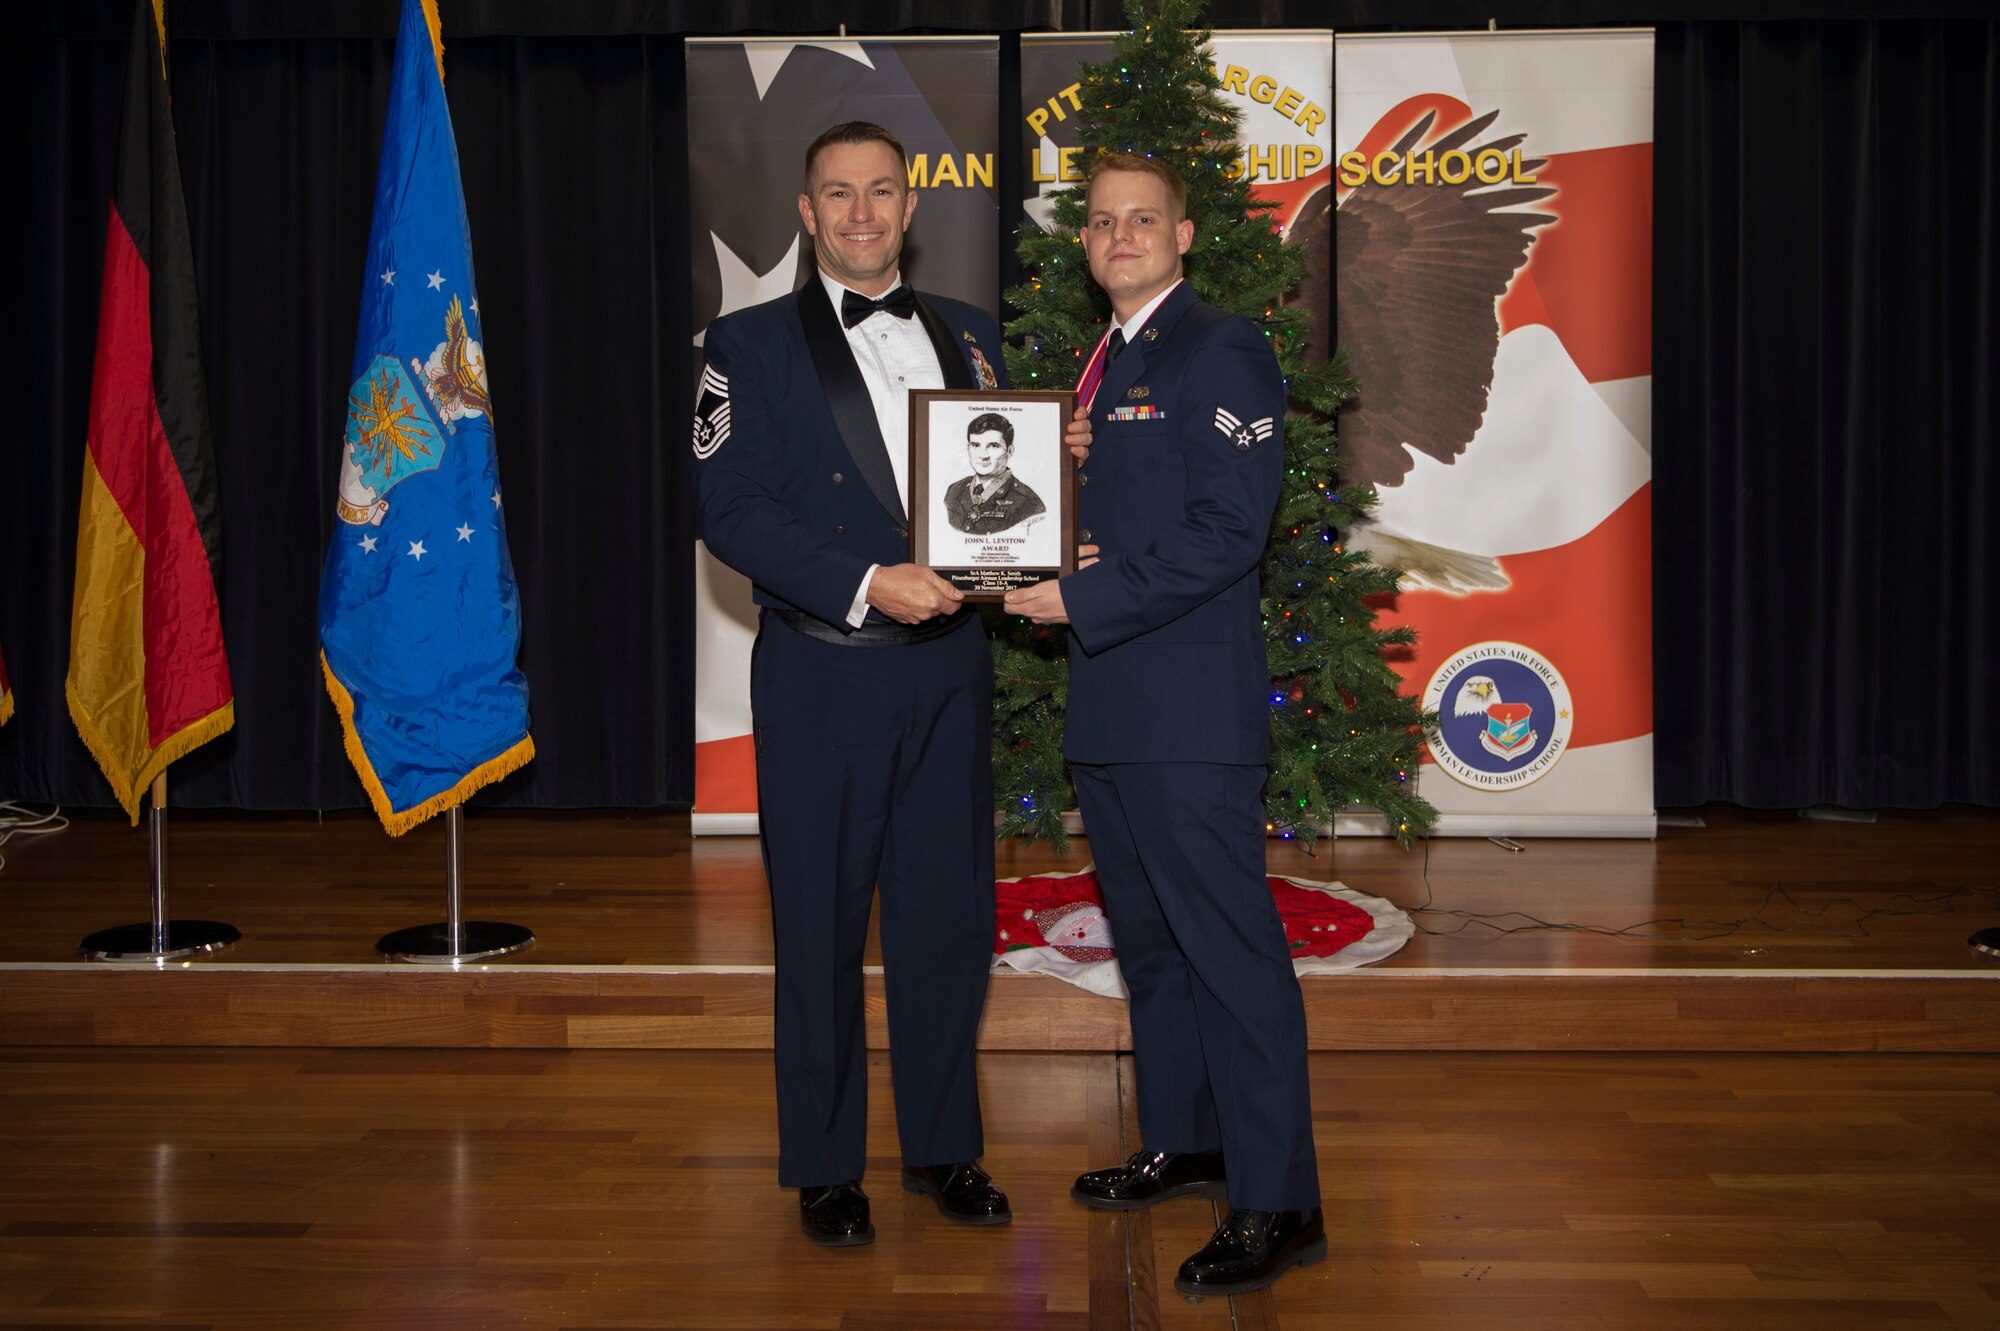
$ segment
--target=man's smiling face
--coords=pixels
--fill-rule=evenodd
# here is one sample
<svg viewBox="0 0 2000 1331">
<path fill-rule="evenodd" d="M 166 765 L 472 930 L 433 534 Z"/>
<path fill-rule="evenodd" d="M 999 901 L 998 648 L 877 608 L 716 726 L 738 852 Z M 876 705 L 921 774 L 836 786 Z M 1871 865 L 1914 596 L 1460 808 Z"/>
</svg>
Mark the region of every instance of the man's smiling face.
<svg viewBox="0 0 2000 1331">
<path fill-rule="evenodd" d="M 801 220 L 814 240 L 818 265 L 837 281 L 865 295 L 876 296 L 888 290 L 896 274 L 905 232 L 918 200 L 908 187 L 899 157 L 886 143 L 870 141 L 830 145 L 821 150 L 813 166 L 808 193 L 798 196 Z"/>
</svg>

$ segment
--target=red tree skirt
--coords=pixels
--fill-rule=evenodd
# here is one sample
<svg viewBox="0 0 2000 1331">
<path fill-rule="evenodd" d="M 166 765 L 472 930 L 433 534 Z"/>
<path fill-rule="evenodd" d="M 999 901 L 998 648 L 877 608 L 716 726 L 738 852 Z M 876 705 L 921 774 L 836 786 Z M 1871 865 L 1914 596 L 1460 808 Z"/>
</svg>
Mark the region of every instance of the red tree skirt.
<svg viewBox="0 0 2000 1331">
<path fill-rule="evenodd" d="M 1128 995 L 1116 962 L 1116 946 L 1093 868 L 1075 873 L 1004 879 L 997 882 L 994 967 L 1052 975 L 1099 995 L 1122 998 Z M 1354 969 L 1380 960 L 1399 950 L 1415 932 L 1408 916 L 1393 904 L 1335 883 L 1268 877 L 1298 975 Z"/>
</svg>

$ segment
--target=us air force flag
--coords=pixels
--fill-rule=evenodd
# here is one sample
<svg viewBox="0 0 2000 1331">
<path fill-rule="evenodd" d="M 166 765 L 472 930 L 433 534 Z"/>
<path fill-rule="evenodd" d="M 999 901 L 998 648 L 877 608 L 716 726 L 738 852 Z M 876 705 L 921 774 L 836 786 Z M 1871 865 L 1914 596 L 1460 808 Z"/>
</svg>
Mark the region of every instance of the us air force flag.
<svg viewBox="0 0 2000 1331">
<path fill-rule="evenodd" d="M 388 833 L 398 835 L 531 759 L 527 683 L 517 667 L 520 607 L 506 539 L 469 238 L 455 144 L 442 85 L 442 49 L 434 0 L 404 0 L 376 190 L 340 472 L 336 527 L 323 572 L 319 607 L 323 665 L 330 695 L 342 719 L 348 752 Z"/>
</svg>

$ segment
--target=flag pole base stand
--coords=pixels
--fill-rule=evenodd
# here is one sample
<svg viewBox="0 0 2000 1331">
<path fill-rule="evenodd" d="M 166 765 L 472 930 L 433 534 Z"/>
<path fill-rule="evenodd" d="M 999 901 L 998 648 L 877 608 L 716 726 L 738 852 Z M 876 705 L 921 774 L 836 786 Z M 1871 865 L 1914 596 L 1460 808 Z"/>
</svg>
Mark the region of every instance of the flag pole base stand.
<svg viewBox="0 0 2000 1331">
<path fill-rule="evenodd" d="M 1967 939 L 1969 946 L 1982 953 L 1989 955 L 2000 957 L 2000 927 L 1993 927 L 1976 931 Z"/>
<path fill-rule="evenodd" d="M 465 921 L 460 926 L 458 946 L 454 949 L 449 924 L 444 922 L 402 929 L 383 936 L 376 944 L 376 949 L 386 960 L 426 964 L 459 964 L 482 961 L 523 951 L 534 944 L 535 938 L 531 930 L 515 924 L 486 921 Z"/>
<path fill-rule="evenodd" d="M 158 962 L 217 952 L 241 940 L 240 931 L 229 924 L 205 920 L 169 920 L 165 928 L 165 947 L 156 949 L 155 927 L 151 922 L 126 925 L 98 931 L 86 937 L 77 949 L 86 960 Z"/>
</svg>

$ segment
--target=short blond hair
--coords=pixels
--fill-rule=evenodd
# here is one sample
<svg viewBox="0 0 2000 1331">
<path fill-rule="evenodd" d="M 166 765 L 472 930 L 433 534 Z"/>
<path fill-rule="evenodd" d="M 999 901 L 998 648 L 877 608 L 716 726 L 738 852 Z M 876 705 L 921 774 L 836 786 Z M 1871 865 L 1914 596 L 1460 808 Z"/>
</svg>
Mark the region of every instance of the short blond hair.
<svg viewBox="0 0 2000 1331">
<path fill-rule="evenodd" d="M 1167 187 L 1174 222 L 1178 223 L 1187 217 L 1187 186 L 1181 174 L 1168 163 L 1156 157 L 1129 152 L 1103 152 L 1092 161 L 1087 174 L 1086 199 L 1087 204 L 1089 188 L 1103 174 L 1120 171 L 1152 175 Z"/>
</svg>

